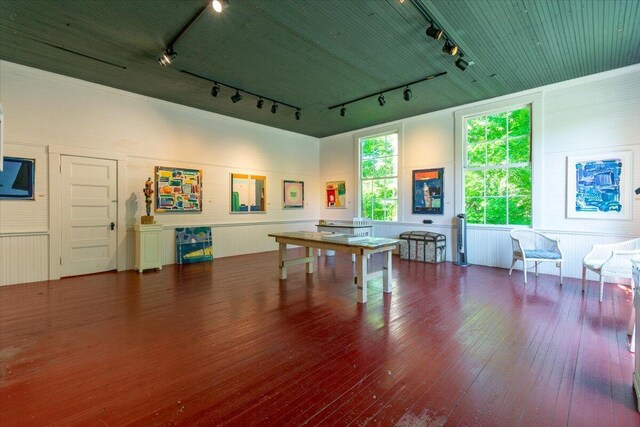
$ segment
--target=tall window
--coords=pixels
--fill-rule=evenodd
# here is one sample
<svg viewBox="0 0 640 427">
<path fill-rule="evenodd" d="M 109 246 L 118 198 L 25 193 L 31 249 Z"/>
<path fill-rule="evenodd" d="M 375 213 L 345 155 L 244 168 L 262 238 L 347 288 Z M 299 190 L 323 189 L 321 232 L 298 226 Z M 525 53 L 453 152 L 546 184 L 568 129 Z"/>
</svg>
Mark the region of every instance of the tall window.
<svg viewBox="0 0 640 427">
<path fill-rule="evenodd" d="M 398 132 L 371 137 L 366 137 L 359 140 L 360 163 L 361 207 L 361 216 L 381 221 L 396 221 L 398 212 Z"/>
<path fill-rule="evenodd" d="M 465 120 L 466 133 L 464 143 L 466 152 L 464 175 L 465 209 L 468 223 L 475 224 L 519 225 L 531 225 L 532 210 L 531 195 L 531 139 L 530 106 L 493 114 L 470 117 Z"/>
</svg>

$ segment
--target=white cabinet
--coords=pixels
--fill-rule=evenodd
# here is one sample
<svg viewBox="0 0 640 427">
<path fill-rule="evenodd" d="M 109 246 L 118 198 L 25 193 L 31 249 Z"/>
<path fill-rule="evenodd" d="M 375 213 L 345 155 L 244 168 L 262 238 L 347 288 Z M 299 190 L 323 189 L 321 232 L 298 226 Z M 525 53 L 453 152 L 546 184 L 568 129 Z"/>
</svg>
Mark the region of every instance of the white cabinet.
<svg viewBox="0 0 640 427">
<path fill-rule="evenodd" d="M 632 345 L 635 349 L 635 364 L 633 376 L 633 385 L 636 393 L 638 409 L 640 413 L 640 339 L 636 339 L 636 331 L 640 331 L 640 316 L 636 315 L 640 312 L 640 262 L 633 262 L 633 272 L 634 290 L 633 288 L 634 296 L 633 300 L 635 311 L 635 328 L 632 337 Z"/>
<path fill-rule="evenodd" d="M 155 268 L 162 269 L 162 232 L 163 228 L 161 224 L 134 224 L 135 236 L 135 248 L 136 252 L 135 269 L 141 273 L 146 269 Z"/>
</svg>

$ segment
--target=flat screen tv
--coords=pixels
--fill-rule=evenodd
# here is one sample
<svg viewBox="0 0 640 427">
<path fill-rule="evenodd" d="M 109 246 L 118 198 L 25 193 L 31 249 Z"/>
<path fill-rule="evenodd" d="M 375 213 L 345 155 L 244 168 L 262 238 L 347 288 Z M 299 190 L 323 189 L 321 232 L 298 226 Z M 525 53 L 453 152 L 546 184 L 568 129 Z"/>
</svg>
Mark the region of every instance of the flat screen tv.
<svg viewBox="0 0 640 427">
<path fill-rule="evenodd" d="M 31 159 L 8 157 L 4 157 L 3 162 L 3 168 L 0 174 L 0 199 L 34 199 L 35 165 L 35 160 Z"/>
</svg>

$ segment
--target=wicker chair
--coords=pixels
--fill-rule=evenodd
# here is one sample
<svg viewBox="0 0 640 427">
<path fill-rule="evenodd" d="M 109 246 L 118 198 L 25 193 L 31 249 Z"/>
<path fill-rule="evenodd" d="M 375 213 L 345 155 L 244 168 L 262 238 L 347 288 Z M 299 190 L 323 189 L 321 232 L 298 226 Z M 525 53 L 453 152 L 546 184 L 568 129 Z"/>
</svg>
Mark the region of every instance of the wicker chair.
<svg viewBox="0 0 640 427">
<path fill-rule="evenodd" d="M 640 261 L 640 238 L 613 244 L 594 244 L 590 252 L 583 258 L 582 279 L 583 293 L 586 289 L 586 269 L 591 270 L 599 275 L 600 288 L 599 301 L 602 302 L 603 297 L 604 277 L 632 278 L 632 260 Z"/>
<path fill-rule="evenodd" d="M 512 229 L 510 233 L 512 243 L 513 255 L 513 259 L 509 275 L 511 275 L 515 264 L 518 260 L 523 261 L 524 283 L 527 284 L 527 262 L 535 262 L 535 273 L 538 277 L 538 264 L 542 262 L 555 262 L 559 269 L 560 284 L 562 284 L 563 277 L 562 272 L 563 255 L 559 247 L 559 241 L 534 230 L 526 229 Z"/>
</svg>

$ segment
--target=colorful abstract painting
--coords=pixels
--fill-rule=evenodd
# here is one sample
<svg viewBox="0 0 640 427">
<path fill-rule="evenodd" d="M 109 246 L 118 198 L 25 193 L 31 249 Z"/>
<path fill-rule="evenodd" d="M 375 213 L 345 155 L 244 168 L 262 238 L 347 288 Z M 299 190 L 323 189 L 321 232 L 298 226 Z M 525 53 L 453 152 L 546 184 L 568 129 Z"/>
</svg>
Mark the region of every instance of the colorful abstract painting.
<svg viewBox="0 0 640 427">
<path fill-rule="evenodd" d="M 193 263 L 213 260 L 213 247 L 211 227 L 188 227 L 184 228 L 176 228 L 176 260 L 177 264 Z"/>
<path fill-rule="evenodd" d="M 579 157 L 568 157 L 567 172 L 567 217 L 575 218 L 630 219 L 631 203 L 631 191 L 630 176 L 632 156 L 631 152 L 621 152 Z"/>
<path fill-rule="evenodd" d="M 231 173 L 231 213 L 266 213 L 266 176 L 253 175 L 247 174 Z"/>
<path fill-rule="evenodd" d="M 304 181 L 297 181 L 283 180 L 283 206 L 285 209 L 292 208 L 304 208 Z"/>
<path fill-rule="evenodd" d="M 346 185 L 345 181 L 334 181 L 326 183 L 326 208 L 346 208 Z"/>
<path fill-rule="evenodd" d="M 185 212 L 202 211 L 202 170 L 180 168 L 164 167 L 156 167 L 156 212 Z"/>
<path fill-rule="evenodd" d="M 443 186 L 444 168 L 415 170 L 414 169 L 412 182 L 413 194 L 413 201 L 412 212 L 415 214 L 443 214 L 443 205 L 444 197 Z"/>
</svg>

